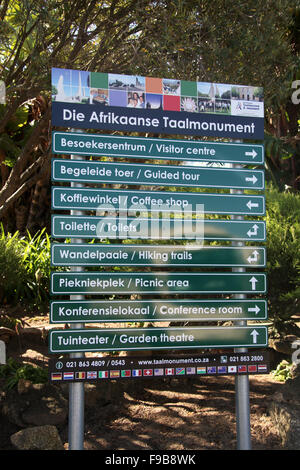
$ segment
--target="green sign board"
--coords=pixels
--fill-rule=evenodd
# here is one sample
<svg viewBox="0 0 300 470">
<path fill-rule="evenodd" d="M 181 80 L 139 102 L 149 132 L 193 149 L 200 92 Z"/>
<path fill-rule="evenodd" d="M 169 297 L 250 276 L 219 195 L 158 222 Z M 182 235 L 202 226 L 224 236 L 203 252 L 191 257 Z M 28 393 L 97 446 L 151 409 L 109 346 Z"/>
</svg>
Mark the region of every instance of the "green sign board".
<svg viewBox="0 0 300 470">
<path fill-rule="evenodd" d="M 266 263 L 265 254 L 265 248 L 261 247 L 217 247 L 198 245 L 176 245 L 136 245 L 92 244 L 53 244 L 51 248 L 51 260 L 53 266 L 67 266 L 71 265 L 82 266 L 143 266 L 147 265 L 160 266 L 217 266 L 232 267 L 236 266 L 247 267 L 251 266 L 260 267 L 264 267 Z"/>
<path fill-rule="evenodd" d="M 166 186 L 205 187 L 264 190 L 264 170 L 252 170 L 216 168 L 193 166 L 164 166 L 124 163 L 115 163 L 56 159 L 52 161 L 52 180 L 56 182 L 106 183 L 111 184 Z"/>
<path fill-rule="evenodd" d="M 137 191 L 96 189 L 66 188 L 54 187 L 52 190 L 52 209 L 69 210 L 80 210 L 137 211 L 166 212 L 203 213 L 249 215 L 265 215 L 265 196 L 245 195 L 213 194 L 186 192 Z"/>
<path fill-rule="evenodd" d="M 259 273 L 171 273 L 138 273 L 134 272 L 128 273 L 104 272 L 59 273 L 51 274 L 51 293 L 60 295 L 83 294 L 89 295 L 92 294 L 104 295 L 112 293 L 117 294 L 131 294 L 135 293 L 144 294 L 158 293 L 162 294 L 177 293 L 250 293 L 254 294 L 266 292 L 266 275 Z"/>
<path fill-rule="evenodd" d="M 138 137 L 118 136 L 95 134 L 88 134 L 72 132 L 52 132 L 52 151 L 56 154 L 72 154 L 94 156 L 128 157 L 135 158 L 189 161 L 201 161 L 231 163 L 241 163 L 253 165 L 264 164 L 264 145 L 233 143 L 201 142 L 196 140 L 166 139 L 158 139 Z"/>
<path fill-rule="evenodd" d="M 139 322 L 144 322 L 153 321 L 157 322 L 174 321 L 199 321 L 262 320 L 267 318 L 267 302 L 263 300 L 158 300 L 125 300 L 111 301 L 91 300 L 69 301 L 60 300 L 51 302 L 50 309 L 50 323 L 71 323 L 78 322 L 91 323 L 128 322 L 132 321 Z"/>
<path fill-rule="evenodd" d="M 262 347 L 267 345 L 267 328 L 264 326 L 255 325 L 250 327 L 223 327 L 171 328 L 132 328 L 116 329 L 112 328 L 102 329 L 93 329 L 59 330 L 51 331 L 49 335 L 49 353 L 65 353 L 85 351 L 108 351 L 180 349 L 243 347 Z"/>
<path fill-rule="evenodd" d="M 100 238 L 123 239 L 150 239 L 154 240 L 189 239 L 259 241 L 266 241 L 266 227 L 264 221 L 248 221 L 205 219 L 184 219 L 180 218 L 166 219 L 135 217 L 113 217 L 109 216 L 101 217 L 52 215 L 52 234 L 53 238 Z"/>
</svg>

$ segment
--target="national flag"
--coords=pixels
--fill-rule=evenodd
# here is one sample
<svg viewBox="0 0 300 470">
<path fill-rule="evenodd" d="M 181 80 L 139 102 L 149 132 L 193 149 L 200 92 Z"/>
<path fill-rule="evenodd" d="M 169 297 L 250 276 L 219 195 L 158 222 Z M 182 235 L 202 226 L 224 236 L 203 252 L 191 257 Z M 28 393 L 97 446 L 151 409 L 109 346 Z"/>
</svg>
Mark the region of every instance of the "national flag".
<svg viewBox="0 0 300 470">
<path fill-rule="evenodd" d="M 51 379 L 54 380 L 62 380 L 62 373 L 52 373 L 51 375 Z"/>
<path fill-rule="evenodd" d="M 131 370 L 121 370 L 121 377 L 131 377 Z"/>
<path fill-rule="evenodd" d="M 218 372 L 219 374 L 223 374 L 227 372 L 227 367 L 225 366 L 218 366 Z"/>
<path fill-rule="evenodd" d="M 146 376 L 153 376 L 153 370 L 151 369 L 144 369 L 143 371 L 143 375 Z"/>
<path fill-rule="evenodd" d="M 87 372 L 87 379 L 96 379 L 97 377 L 97 372 L 95 371 L 89 371 L 91 372 Z"/>
<path fill-rule="evenodd" d="M 256 372 L 257 372 L 257 366 L 255 365 L 248 365 L 248 372 L 253 372 L 251 373 Z"/>
<path fill-rule="evenodd" d="M 196 368 L 194 367 L 187 367 L 186 369 L 186 373 L 189 374 L 195 374 L 196 372 Z"/>
<path fill-rule="evenodd" d="M 163 376 L 164 374 L 164 369 L 162 368 L 158 368 L 160 369 L 154 369 L 154 376 Z"/>
<path fill-rule="evenodd" d="M 138 377 L 142 376 L 142 371 L 141 369 L 137 369 L 132 371 L 132 376 L 134 377 Z"/>
<path fill-rule="evenodd" d="M 197 367 L 197 374 L 206 374 L 206 367 Z"/>
<path fill-rule="evenodd" d="M 174 368 L 166 368 L 165 371 L 165 375 L 174 375 Z"/>
<path fill-rule="evenodd" d="M 259 372 L 266 371 L 267 371 L 267 365 L 265 364 L 258 364 L 258 370 Z"/>
<path fill-rule="evenodd" d="M 214 366 L 208 366 L 207 368 L 207 372 L 208 374 L 212 374 L 216 373 L 216 367 Z"/>
<path fill-rule="evenodd" d="M 66 380 L 73 380 L 74 378 L 74 373 L 72 372 L 65 372 L 63 375 L 63 379 Z"/>
<path fill-rule="evenodd" d="M 227 363 L 227 356 L 221 356 L 221 363 Z"/>
<path fill-rule="evenodd" d="M 99 378 L 108 378 L 108 371 L 99 371 Z"/>
<path fill-rule="evenodd" d="M 237 371 L 237 367 L 235 366 L 228 366 L 228 373 L 236 373 Z"/>
<path fill-rule="evenodd" d="M 185 375 L 185 368 L 176 368 L 176 375 Z"/>
<path fill-rule="evenodd" d="M 120 377 L 120 370 L 111 370 L 110 373 L 110 378 L 116 378 Z"/>
<path fill-rule="evenodd" d="M 245 365 L 239 365 L 238 367 L 238 371 L 239 373 L 246 372 L 247 372 L 247 366 Z"/>
<path fill-rule="evenodd" d="M 76 379 L 85 379 L 86 373 L 84 372 L 76 372 L 76 376 L 75 374 Z"/>
</svg>

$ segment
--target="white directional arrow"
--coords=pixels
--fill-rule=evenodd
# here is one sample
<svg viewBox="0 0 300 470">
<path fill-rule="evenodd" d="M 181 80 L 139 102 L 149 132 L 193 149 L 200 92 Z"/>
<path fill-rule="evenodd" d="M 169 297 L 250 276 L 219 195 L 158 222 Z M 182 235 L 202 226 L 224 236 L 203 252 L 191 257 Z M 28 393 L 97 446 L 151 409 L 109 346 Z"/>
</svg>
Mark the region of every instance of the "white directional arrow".
<svg viewBox="0 0 300 470">
<path fill-rule="evenodd" d="M 249 263 L 256 262 L 258 261 L 258 257 L 259 253 L 257 250 L 255 250 L 252 252 L 252 256 L 249 256 L 247 259 L 247 260 Z"/>
<path fill-rule="evenodd" d="M 253 209 L 251 208 L 258 207 L 259 207 L 259 204 L 258 203 L 254 203 L 250 200 L 249 200 L 246 205 L 247 205 L 247 207 L 251 210 Z"/>
<path fill-rule="evenodd" d="M 245 155 L 248 156 L 252 156 L 253 160 L 257 155 L 257 153 L 253 148 L 251 152 L 245 152 Z"/>
<path fill-rule="evenodd" d="M 259 333 L 255 330 L 253 330 L 250 334 L 253 338 L 253 344 L 256 344 L 257 342 L 257 338 L 259 335 Z"/>
<path fill-rule="evenodd" d="M 251 289 L 254 290 L 256 289 L 256 284 L 258 281 L 253 275 L 252 277 L 249 281 L 251 284 Z"/>
<path fill-rule="evenodd" d="M 258 232 L 258 228 L 259 228 L 257 224 L 254 224 L 251 229 L 247 232 L 247 234 L 250 238 L 252 236 L 256 236 Z M 253 231 L 251 230 L 252 228 L 253 230 Z"/>
<path fill-rule="evenodd" d="M 256 304 L 255 307 L 250 307 L 248 308 L 248 312 L 254 312 L 256 316 L 260 311 L 260 309 Z"/>
<path fill-rule="evenodd" d="M 254 185 L 258 180 L 255 175 L 252 175 L 252 177 L 246 177 L 245 180 L 247 182 L 252 182 Z"/>
</svg>

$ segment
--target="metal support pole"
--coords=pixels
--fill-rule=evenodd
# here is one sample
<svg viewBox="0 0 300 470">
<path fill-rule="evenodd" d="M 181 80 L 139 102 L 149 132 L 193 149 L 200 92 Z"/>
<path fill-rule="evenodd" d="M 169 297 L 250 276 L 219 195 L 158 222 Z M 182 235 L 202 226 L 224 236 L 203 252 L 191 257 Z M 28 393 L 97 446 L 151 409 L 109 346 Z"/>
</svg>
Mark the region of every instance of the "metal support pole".
<svg viewBox="0 0 300 470">
<path fill-rule="evenodd" d="M 249 382 L 249 375 L 235 375 L 235 384 L 236 416 L 237 444 L 237 450 L 251 450 L 251 437 L 250 414 Z M 235 325 L 240 326 L 246 326 L 248 321 L 242 320 L 235 322 Z M 245 299 L 247 295 L 241 294 L 235 294 L 234 299 Z M 248 352 L 248 348 L 235 348 L 234 352 Z M 245 272 L 245 268 L 232 268 L 232 272 Z M 231 190 L 231 193 L 236 194 L 243 194 L 243 190 Z M 232 242 L 232 245 L 237 246 L 244 246 L 244 242 Z M 243 216 L 232 216 L 231 218 L 235 220 L 242 220 Z M 242 165 L 233 164 L 232 168 L 242 168 Z"/>
<path fill-rule="evenodd" d="M 235 375 L 236 419 L 237 441 L 237 450 L 251 450 L 251 436 L 250 413 L 249 381 L 249 375 Z M 239 326 L 246 326 L 248 321 L 238 321 L 234 323 Z M 248 348 L 235 348 L 235 352 L 248 352 Z M 247 297 L 242 294 L 237 294 L 233 297 L 236 299 L 244 299 Z M 241 268 L 234 268 L 233 271 L 236 272 L 245 272 L 245 269 Z"/>
<path fill-rule="evenodd" d="M 83 450 L 84 444 L 84 383 L 80 382 L 69 383 L 69 427 L 68 432 L 69 450 Z M 69 358 L 83 358 L 85 357 L 84 353 L 71 353 Z M 70 295 L 70 299 L 71 301 L 84 299 L 84 295 Z M 74 323 L 71 328 L 78 329 L 84 328 L 84 323 Z M 71 266 L 71 271 L 78 272 L 85 270 L 82 266 L 76 267 Z M 70 210 L 70 215 L 84 215 L 83 211 Z M 75 239 L 71 239 L 71 243 L 77 243 L 79 244 L 84 243 L 84 239 L 73 238 Z M 75 187 L 80 188 L 84 186 L 83 184 L 71 182 L 71 187 Z M 77 155 L 71 155 L 71 160 L 81 160 L 82 158 Z M 78 130 L 76 132 L 82 132 L 84 131 Z"/>
</svg>

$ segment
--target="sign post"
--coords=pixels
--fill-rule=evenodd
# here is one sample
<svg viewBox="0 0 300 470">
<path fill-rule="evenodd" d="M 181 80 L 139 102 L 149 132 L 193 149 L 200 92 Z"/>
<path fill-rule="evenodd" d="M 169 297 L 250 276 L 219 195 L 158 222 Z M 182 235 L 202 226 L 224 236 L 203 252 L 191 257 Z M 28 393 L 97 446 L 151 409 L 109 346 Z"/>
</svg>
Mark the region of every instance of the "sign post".
<svg viewBox="0 0 300 470">
<path fill-rule="evenodd" d="M 237 449 L 251 449 L 249 391 L 249 373 L 267 370 L 263 355 L 247 355 L 248 349 L 265 347 L 268 342 L 267 327 L 251 321 L 267 319 L 267 302 L 260 297 L 267 292 L 266 275 L 254 269 L 266 267 L 265 247 L 244 244 L 266 241 L 266 223 L 253 217 L 265 216 L 265 197 L 253 192 L 265 190 L 264 170 L 256 168 L 264 163 L 263 145 L 234 142 L 198 141 L 198 136 L 255 140 L 264 138 L 264 107 L 261 91 L 250 86 L 245 100 L 244 87 L 221 84 L 212 84 L 136 76 L 52 69 L 52 122 L 53 126 L 106 131 L 185 135 L 184 139 L 159 139 L 86 133 L 77 130 L 52 133 L 52 150 L 55 155 L 71 155 L 71 159 L 55 158 L 52 162 L 52 181 L 59 184 L 52 188 L 52 210 L 64 212 L 52 215 L 52 237 L 58 239 L 71 239 L 71 243 L 53 243 L 51 250 L 51 266 L 69 266 L 69 272 L 59 270 L 51 274 L 51 294 L 61 297 L 51 302 L 50 319 L 51 323 L 71 323 L 71 328 L 51 331 L 49 338 L 49 352 L 56 354 L 69 354 L 73 361 L 58 361 L 59 367 L 73 369 L 51 374 L 54 380 L 70 380 L 69 427 L 69 450 L 82 450 L 84 440 L 84 379 L 151 376 L 169 374 L 170 369 L 160 368 L 137 373 L 137 369 L 109 370 L 116 362 L 114 358 L 92 361 L 86 360 L 85 353 L 150 350 L 187 350 L 232 348 L 237 356 L 231 358 L 244 364 L 227 366 L 228 355 L 211 358 L 219 366 L 178 367 L 178 376 L 207 373 L 236 374 Z M 161 326 L 125 328 L 85 328 L 85 323 L 142 322 L 161 322 Z M 213 322 L 213 326 L 173 327 L 174 322 Z M 178 243 L 166 245 L 162 240 L 193 240 L 193 244 Z M 132 107 L 133 94 L 140 97 L 139 107 Z M 231 243 L 224 246 L 205 244 L 217 240 Z M 234 326 L 219 326 L 218 321 L 233 321 Z M 136 163 L 136 159 L 156 160 L 152 163 Z M 110 185 L 126 185 L 126 189 L 117 189 Z M 167 160 L 169 164 L 159 165 L 158 160 Z M 195 267 L 204 267 L 203 272 L 196 271 Z M 147 240 L 149 244 L 141 244 L 138 240 Z M 246 169 L 243 165 L 248 165 L 257 169 Z M 127 162 L 114 161 L 124 157 Z M 196 136 L 194 141 L 186 136 Z"/>
<path fill-rule="evenodd" d="M 75 382 L 70 384 L 69 389 L 69 449 L 72 450 L 83 450 L 84 446 L 84 405 L 85 401 L 84 392 L 84 384 Z M 84 295 L 70 295 L 70 301 L 80 301 L 84 300 Z M 84 357 L 84 353 L 80 352 L 74 352 L 70 354 L 70 358 L 79 358 Z M 76 272 L 82 272 L 84 268 L 80 266 L 71 266 L 71 271 Z M 81 211 L 71 210 L 70 212 L 71 216 L 79 216 L 84 214 Z M 80 329 L 84 327 L 84 323 L 80 322 L 74 324 L 74 329 Z M 80 188 L 84 186 L 80 183 L 71 182 L 71 187 L 76 188 Z M 84 241 L 78 238 L 71 239 L 72 243 L 80 244 Z M 71 155 L 71 160 L 80 160 L 81 157 L 75 155 Z"/>
<path fill-rule="evenodd" d="M 237 450 L 251 450 L 251 438 L 250 415 L 250 406 L 249 383 L 249 378 L 248 374 L 243 376 L 235 376 L 236 404 L 236 418 L 237 440 Z M 246 298 L 246 294 L 234 294 L 235 299 L 243 300 Z M 240 326 L 247 326 L 247 320 L 240 320 L 234 323 Z M 234 348 L 236 352 L 246 353 L 249 350 L 246 348 Z M 236 242 L 232 242 L 232 245 L 241 247 L 244 246 L 244 242 L 240 241 Z M 245 268 L 241 267 L 231 269 L 234 272 L 245 272 Z M 234 189 L 230 192 L 239 194 L 244 191 Z M 242 220 L 243 216 L 231 216 L 235 219 Z M 240 165 L 235 165 L 234 163 L 233 168 L 240 168 Z"/>
</svg>

